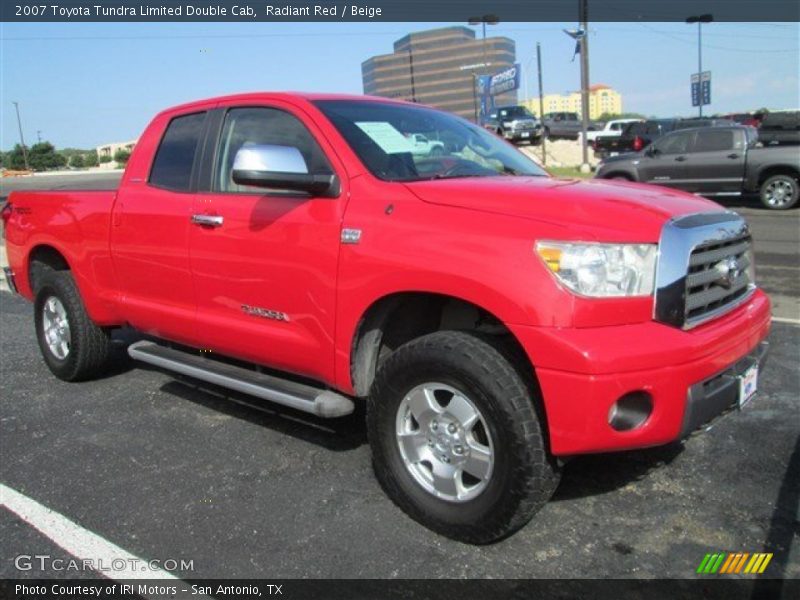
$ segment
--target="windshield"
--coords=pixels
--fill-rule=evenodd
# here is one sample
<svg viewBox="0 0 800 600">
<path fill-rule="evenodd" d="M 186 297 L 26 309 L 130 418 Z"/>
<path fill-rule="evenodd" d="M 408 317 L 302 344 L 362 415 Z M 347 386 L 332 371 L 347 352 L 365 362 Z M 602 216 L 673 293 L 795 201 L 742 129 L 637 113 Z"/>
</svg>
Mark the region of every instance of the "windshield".
<svg viewBox="0 0 800 600">
<path fill-rule="evenodd" d="M 514 106 L 512 107 L 506 107 L 498 109 L 500 116 L 506 118 L 534 118 L 532 114 L 524 107 L 520 106 Z"/>
<path fill-rule="evenodd" d="M 366 101 L 325 100 L 313 102 L 333 124 L 372 174 L 383 180 L 404 182 L 435 179 L 508 175 L 547 176 L 546 172 L 533 161 L 509 144 L 490 133 L 454 115 L 423 107 Z"/>
</svg>

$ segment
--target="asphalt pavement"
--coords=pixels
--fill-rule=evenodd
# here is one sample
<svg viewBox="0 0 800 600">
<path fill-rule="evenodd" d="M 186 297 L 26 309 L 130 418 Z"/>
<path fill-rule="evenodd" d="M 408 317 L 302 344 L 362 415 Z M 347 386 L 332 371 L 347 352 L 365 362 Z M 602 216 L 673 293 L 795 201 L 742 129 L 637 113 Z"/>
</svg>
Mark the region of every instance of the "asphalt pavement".
<svg viewBox="0 0 800 600">
<path fill-rule="evenodd" d="M 59 381 L 45 367 L 35 342 L 31 305 L 19 298 L 0 291 L 0 482 L 124 550 L 147 560 L 192 560 L 192 567 L 174 572 L 180 577 L 361 578 L 551 578 L 692 577 L 706 552 L 774 552 L 765 577 L 800 578 L 800 385 L 798 307 L 798 211 L 775 213 L 739 205 L 754 228 L 760 283 L 775 298 L 780 321 L 773 324 L 771 357 L 759 378 L 759 395 L 749 406 L 720 420 L 711 430 L 679 444 L 649 450 L 575 458 L 565 466 L 562 482 L 553 500 L 519 533 L 496 545 L 476 547 L 454 542 L 430 532 L 405 516 L 384 494 L 373 477 L 363 423 L 357 419 L 323 421 L 144 367 L 127 359 L 122 349 L 130 334 L 121 335 L 116 367 L 103 379 L 73 385 Z M 80 577 L 87 573 L 46 569 L 17 570 L 14 559 L 21 555 L 69 556 L 62 548 L 5 508 L 0 509 L 0 578 L 49 576 Z"/>
</svg>

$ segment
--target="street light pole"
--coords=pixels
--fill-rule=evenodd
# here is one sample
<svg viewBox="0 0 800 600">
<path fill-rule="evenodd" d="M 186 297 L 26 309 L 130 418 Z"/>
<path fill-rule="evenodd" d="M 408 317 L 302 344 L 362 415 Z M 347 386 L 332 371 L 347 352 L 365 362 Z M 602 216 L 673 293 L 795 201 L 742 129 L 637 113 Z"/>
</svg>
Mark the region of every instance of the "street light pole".
<svg viewBox="0 0 800 600">
<path fill-rule="evenodd" d="M 702 24 L 713 22 L 713 16 L 710 14 L 703 14 L 688 17 L 685 22 L 689 24 L 697 23 L 698 29 L 698 85 L 700 85 L 702 91 L 702 75 L 703 70 L 702 63 Z M 702 118 L 703 114 L 703 109 L 702 92 L 701 90 L 698 107 L 699 117 Z"/>
<path fill-rule="evenodd" d="M 26 170 L 30 170 L 28 159 L 27 151 L 24 140 L 18 104 L 15 100 L 13 103 L 15 107 L 21 143 L 23 154 L 24 162 Z"/>
<path fill-rule="evenodd" d="M 481 16 L 471 17 L 468 20 L 468 24 L 473 26 L 481 23 L 482 29 L 482 39 L 481 43 L 482 49 L 482 55 L 483 73 L 484 75 L 489 64 L 487 57 L 486 36 L 486 25 L 495 25 L 499 23 L 499 19 L 496 15 L 490 14 L 486 14 Z M 477 97 L 478 76 L 474 74 L 473 89 L 473 99 L 475 107 L 475 120 L 478 124 Z"/>
</svg>

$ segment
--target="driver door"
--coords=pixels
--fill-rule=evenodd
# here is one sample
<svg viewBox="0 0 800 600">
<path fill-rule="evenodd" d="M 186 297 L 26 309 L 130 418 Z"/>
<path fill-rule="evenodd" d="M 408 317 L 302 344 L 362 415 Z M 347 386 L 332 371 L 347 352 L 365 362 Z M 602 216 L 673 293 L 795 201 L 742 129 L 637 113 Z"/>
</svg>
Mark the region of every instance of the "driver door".
<svg viewBox="0 0 800 600">
<path fill-rule="evenodd" d="M 197 335 L 206 349 L 321 380 L 332 381 L 336 278 L 342 214 L 347 191 L 347 179 L 341 176 L 342 188 L 338 198 L 318 197 L 306 192 L 259 188 L 234 183 L 232 177 L 233 162 L 239 149 L 266 144 L 298 149 L 309 173 L 334 172 L 333 154 L 321 136 L 295 107 L 277 102 L 268 106 L 226 107 L 220 117 L 209 192 L 198 194 L 193 214 L 208 217 L 193 226 L 190 241 L 190 258 L 197 301 Z M 340 174 L 344 172 L 340 164 L 335 166 Z"/>
<path fill-rule="evenodd" d="M 684 190 L 688 183 L 687 164 L 688 152 L 691 148 L 695 134 L 693 131 L 678 131 L 663 136 L 642 153 L 638 169 L 641 181 Z"/>
</svg>

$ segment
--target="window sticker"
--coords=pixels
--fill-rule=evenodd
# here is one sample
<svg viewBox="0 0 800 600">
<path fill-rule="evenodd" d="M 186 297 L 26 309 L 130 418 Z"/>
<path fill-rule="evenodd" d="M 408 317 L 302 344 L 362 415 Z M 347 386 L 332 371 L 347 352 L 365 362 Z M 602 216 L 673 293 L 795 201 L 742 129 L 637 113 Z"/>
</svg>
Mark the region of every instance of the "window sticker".
<svg viewBox="0 0 800 600">
<path fill-rule="evenodd" d="M 412 142 L 388 122 L 356 122 L 355 124 L 377 144 L 382 150 L 388 154 L 404 153 L 412 151 Z"/>
</svg>

